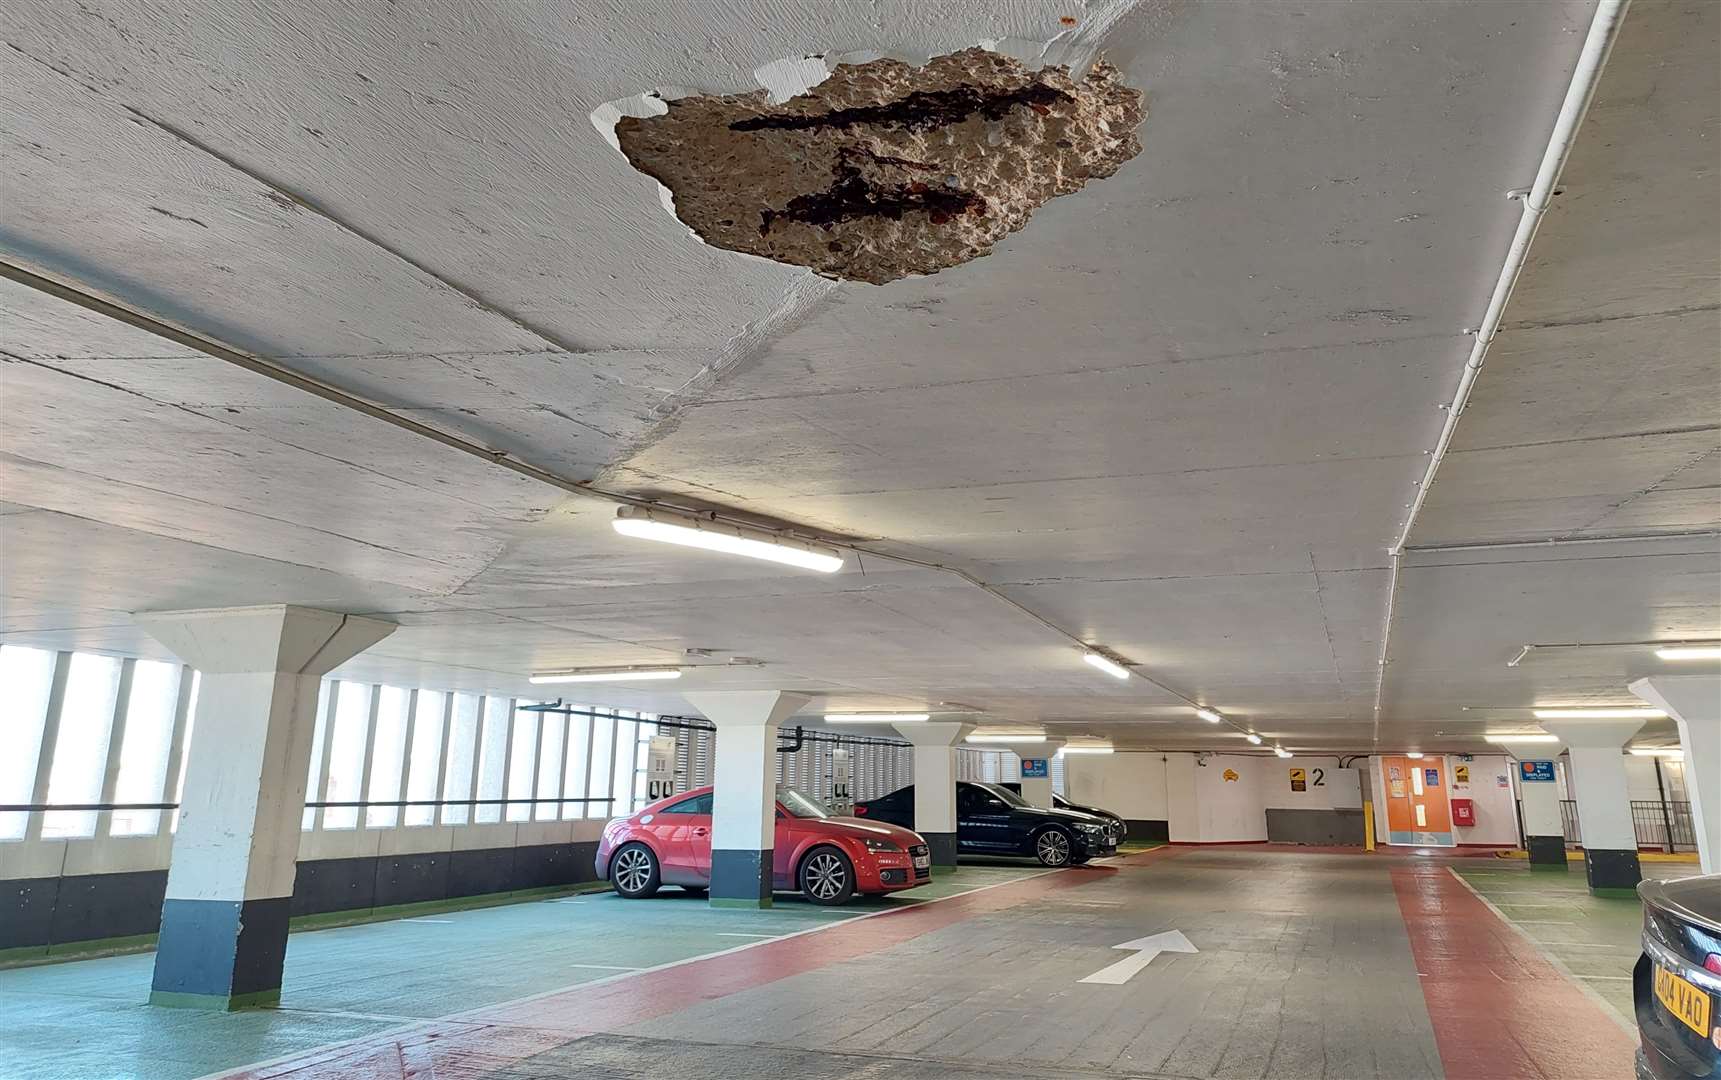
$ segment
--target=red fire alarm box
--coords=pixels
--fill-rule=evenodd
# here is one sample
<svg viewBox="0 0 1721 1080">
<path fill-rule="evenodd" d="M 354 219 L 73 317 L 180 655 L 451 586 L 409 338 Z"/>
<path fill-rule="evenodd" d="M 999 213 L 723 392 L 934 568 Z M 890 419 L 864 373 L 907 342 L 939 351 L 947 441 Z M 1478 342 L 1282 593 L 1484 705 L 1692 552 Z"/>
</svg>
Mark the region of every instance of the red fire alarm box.
<svg viewBox="0 0 1721 1080">
<path fill-rule="evenodd" d="M 1472 827 L 1476 824 L 1476 820 L 1473 800 L 1466 798 L 1454 798 L 1450 801 L 1454 826 Z"/>
</svg>

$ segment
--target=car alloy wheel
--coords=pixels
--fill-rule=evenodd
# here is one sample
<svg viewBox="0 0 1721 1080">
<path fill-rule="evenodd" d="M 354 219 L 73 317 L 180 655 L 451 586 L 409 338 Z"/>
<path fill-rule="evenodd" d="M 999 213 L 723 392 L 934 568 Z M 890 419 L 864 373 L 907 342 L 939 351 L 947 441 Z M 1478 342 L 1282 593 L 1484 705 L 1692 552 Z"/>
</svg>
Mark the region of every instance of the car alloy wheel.
<svg viewBox="0 0 1721 1080">
<path fill-rule="evenodd" d="M 853 894 L 853 874 L 847 860 L 838 852 L 829 848 L 820 848 L 812 852 L 803 863 L 800 874 L 800 881 L 803 893 L 814 903 L 834 905 L 844 903 Z"/>
<path fill-rule="evenodd" d="M 1071 845 L 1069 836 L 1061 830 L 1053 828 L 1043 831 L 1036 840 L 1035 849 L 1036 856 L 1043 865 L 1050 867 L 1064 866 L 1069 862 Z"/>
<path fill-rule="evenodd" d="M 657 884 L 657 868 L 652 854 L 642 846 L 636 845 L 625 846 L 615 857 L 611 875 L 612 881 L 619 893 L 626 897 L 640 897 L 649 895 L 654 892 Z"/>
</svg>

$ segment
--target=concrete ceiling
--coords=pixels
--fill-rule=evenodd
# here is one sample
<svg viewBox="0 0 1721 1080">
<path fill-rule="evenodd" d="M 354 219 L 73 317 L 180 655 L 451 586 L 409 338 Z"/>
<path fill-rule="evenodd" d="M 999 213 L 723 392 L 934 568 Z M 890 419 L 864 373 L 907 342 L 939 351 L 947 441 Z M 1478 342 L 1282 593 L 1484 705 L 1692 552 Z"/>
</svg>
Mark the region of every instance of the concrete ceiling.
<svg viewBox="0 0 1721 1080">
<path fill-rule="evenodd" d="M 5 254 L 578 481 L 744 512 L 966 569 L 1057 624 L 1140 663 L 1161 682 L 1293 747 L 1470 749 L 1532 704 L 1629 701 L 1624 681 L 1658 667 L 1648 649 L 1559 650 L 1506 667 L 1522 645 L 1721 637 L 1717 68 L 1721 7 L 1703 0 L 1634 3 L 1549 219 L 1404 557 L 1384 687 L 1377 684 L 1393 544 L 1520 212 L 1504 193 L 1530 183 L 1588 25 L 1591 3 L 1340 5 L 970 1 L 844 5 L 729 3 L 294 6 L 13 3 L 0 16 Z M 288 601 L 395 618 L 403 628 L 341 674 L 521 694 L 535 668 L 670 661 L 689 648 L 714 650 L 681 687 L 809 690 L 818 709 L 947 708 L 1145 746 L 1236 744 L 1149 683 L 1096 677 L 1066 640 L 955 576 L 867 558 L 830 577 L 625 541 L 607 527 L 612 512 L 14 284 L 0 285 L 2 640 L 156 655 L 130 611 Z M 988 258 L 884 287 L 848 284 L 700 244 L 587 119 L 597 106 L 661 86 L 741 92 L 769 62 L 832 50 L 929 56 L 987 40 L 1048 41 L 1074 56 L 1102 49 L 1149 98 L 1142 153 L 1115 176 L 1047 204 Z M 685 713 L 678 694 L 616 690 L 604 702 Z"/>
</svg>

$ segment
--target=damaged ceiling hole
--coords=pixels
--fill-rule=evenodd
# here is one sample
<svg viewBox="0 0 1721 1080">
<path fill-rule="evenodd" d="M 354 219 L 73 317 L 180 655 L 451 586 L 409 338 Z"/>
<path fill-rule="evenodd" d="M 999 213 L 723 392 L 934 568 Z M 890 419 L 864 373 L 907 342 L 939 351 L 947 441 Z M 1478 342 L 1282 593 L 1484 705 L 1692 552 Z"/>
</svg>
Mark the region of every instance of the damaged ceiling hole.
<svg viewBox="0 0 1721 1080">
<path fill-rule="evenodd" d="M 632 165 L 670 189 L 678 217 L 709 244 L 809 268 L 826 277 L 880 284 L 913 274 L 930 274 L 986 254 L 1049 199 L 1079 190 L 1089 180 L 1108 177 L 1141 150 L 1136 133 L 1145 113 L 1141 91 L 1125 86 L 1117 69 L 1101 60 L 1078 82 L 1063 66 L 1031 70 L 1013 58 L 976 47 L 939 57 L 919 68 L 891 59 L 840 65 L 819 85 L 782 103 L 772 103 L 767 92 L 670 100 L 665 115 L 621 118 L 615 127 L 616 140 Z"/>
</svg>

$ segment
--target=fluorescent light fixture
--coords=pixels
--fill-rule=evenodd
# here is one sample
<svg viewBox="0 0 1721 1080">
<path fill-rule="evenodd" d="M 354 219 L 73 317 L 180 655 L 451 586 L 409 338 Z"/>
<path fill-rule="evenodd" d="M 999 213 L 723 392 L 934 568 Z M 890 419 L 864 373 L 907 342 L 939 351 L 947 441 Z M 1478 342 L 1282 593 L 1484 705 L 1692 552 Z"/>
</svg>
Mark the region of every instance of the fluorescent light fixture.
<svg viewBox="0 0 1721 1080">
<path fill-rule="evenodd" d="M 1252 732 L 1248 732 L 1245 736 L 1248 742 L 1254 745 L 1261 745 L 1263 741 L 1261 736 Z"/>
<path fill-rule="evenodd" d="M 677 667 L 662 668 L 595 668 L 535 673 L 529 677 L 529 682 L 536 685 L 569 683 L 667 680 L 680 678 L 683 672 Z"/>
<path fill-rule="evenodd" d="M 1495 744 L 1514 743 L 1557 743 L 1559 740 L 1557 736 L 1549 734 L 1523 733 L 1519 734 L 1509 733 L 1489 733 L 1482 736 L 1484 741 Z"/>
<path fill-rule="evenodd" d="M 1532 713 L 1538 719 L 1653 719 L 1667 716 L 1663 710 L 1646 707 L 1608 707 L 1594 708 L 1574 707 L 1562 708 L 1532 709 Z"/>
<path fill-rule="evenodd" d="M 1716 659 L 1721 659 L 1721 645 L 1706 645 L 1702 646 L 1684 646 L 1660 648 L 1656 650 L 1657 657 L 1663 660 L 1674 661 Z"/>
<path fill-rule="evenodd" d="M 1405 757 L 1412 760 L 1419 760 L 1424 758 L 1424 753 L 1419 751 L 1410 751 L 1405 754 Z"/>
<path fill-rule="evenodd" d="M 660 509 L 623 506 L 612 523 L 615 531 L 623 535 L 770 561 L 828 573 L 840 570 L 844 563 L 842 553 L 836 549 L 799 540 L 766 530 Z"/>
<path fill-rule="evenodd" d="M 1631 755 L 1676 758 L 1683 757 L 1683 749 L 1679 747 L 1632 747 L 1628 749 Z"/>
<path fill-rule="evenodd" d="M 1065 745 L 1059 753 L 1066 754 L 1113 754 L 1114 748 L 1109 745 Z"/>
<path fill-rule="evenodd" d="M 966 737 L 965 742 L 973 744 L 1041 743 L 1047 741 L 1047 736 L 1043 734 L 974 734 Z"/>
<path fill-rule="evenodd" d="M 1089 651 L 1083 653 L 1083 658 L 1088 664 L 1113 677 L 1122 680 L 1127 680 L 1130 676 L 1130 672 L 1124 667 L 1110 658 L 1098 652 Z"/>
<path fill-rule="evenodd" d="M 929 720 L 929 713 L 876 713 L 874 714 L 825 714 L 824 719 L 827 723 L 838 724 L 923 722 Z"/>
<path fill-rule="evenodd" d="M 1275 747 L 1274 752 L 1277 757 L 1284 759 L 1293 758 L 1293 753 L 1281 747 Z"/>
<path fill-rule="evenodd" d="M 1199 707 L 1195 711 L 1198 717 L 1210 723 L 1219 723 L 1223 722 L 1223 716 L 1215 710 L 1203 707 Z"/>
</svg>

